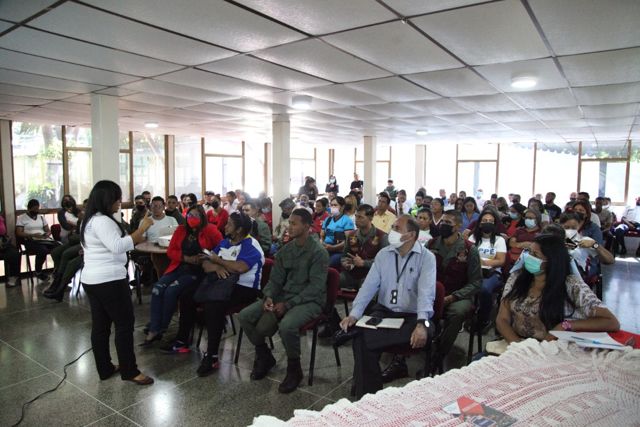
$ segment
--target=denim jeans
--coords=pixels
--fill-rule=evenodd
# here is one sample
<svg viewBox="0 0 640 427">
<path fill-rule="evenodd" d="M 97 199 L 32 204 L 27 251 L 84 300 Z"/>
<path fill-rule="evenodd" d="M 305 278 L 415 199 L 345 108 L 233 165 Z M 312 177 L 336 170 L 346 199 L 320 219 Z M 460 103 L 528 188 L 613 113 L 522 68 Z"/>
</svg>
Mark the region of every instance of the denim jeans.
<svg viewBox="0 0 640 427">
<path fill-rule="evenodd" d="M 151 298 L 151 313 L 149 331 L 153 333 L 162 333 L 167 329 L 170 322 L 176 309 L 178 299 L 181 293 L 184 288 L 203 279 L 205 273 L 196 273 L 184 264 L 179 266 L 176 270 L 162 276 L 153 287 Z"/>
<path fill-rule="evenodd" d="M 479 295 L 479 311 L 478 316 L 481 323 L 486 323 L 489 319 L 493 302 L 493 293 L 502 283 L 500 274 L 494 274 L 487 278 L 484 278 Z"/>
</svg>

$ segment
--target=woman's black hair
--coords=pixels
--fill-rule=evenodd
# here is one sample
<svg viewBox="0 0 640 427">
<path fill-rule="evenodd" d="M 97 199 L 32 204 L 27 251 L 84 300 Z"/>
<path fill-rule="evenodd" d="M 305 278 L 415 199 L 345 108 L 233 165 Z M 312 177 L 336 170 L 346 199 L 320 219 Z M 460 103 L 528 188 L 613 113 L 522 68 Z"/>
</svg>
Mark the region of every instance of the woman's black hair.
<svg viewBox="0 0 640 427">
<path fill-rule="evenodd" d="M 491 215 L 494 220 L 494 229 L 490 237 L 490 243 L 493 248 L 496 238 L 496 236 L 498 233 L 497 227 L 500 222 L 500 220 L 493 209 L 484 209 L 480 214 L 476 223 L 473 231 L 473 235 L 475 240 L 475 245 L 478 246 L 482 243 L 483 233 L 481 229 L 481 221 L 483 216 L 487 215 Z"/>
<path fill-rule="evenodd" d="M 558 219 L 559 224 L 563 224 L 570 220 L 574 220 L 579 224 L 581 223 L 584 218 L 580 215 L 576 213 L 572 212 L 566 212 L 568 213 L 564 213 L 559 217 L 559 221 Z"/>
<path fill-rule="evenodd" d="M 336 196 L 334 200 L 341 206 L 339 207 L 344 207 L 346 203 L 345 199 L 344 198 L 340 196 Z"/>
<path fill-rule="evenodd" d="M 316 203 L 320 203 L 322 205 L 323 209 L 326 209 L 328 205 L 328 199 L 323 197 L 324 198 L 320 198 L 315 201 Z"/>
<path fill-rule="evenodd" d="M 479 211 L 476 200 L 472 197 L 466 197 L 463 202 L 463 208 L 463 212 L 466 212 L 466 208 L 465 210 L 464 206 L 465 205 L 470 202 L 473 203 L 474 207 L 474 212 L 479 213 Z"/>
<path fill-rule="evenodd" d="M 527 207 L 529 207 L 529 206 L 532 202 L 536 204 L 536 208 L 535 209 L 539 211 L 542 214 L 544 211 L 544 206 L 542 202 L 534 197 L 533 197 L 528 200 L 528 204 Z"/>
<path fill-rule="evenodd" d="M 121 224 L 114 219 L 112 210 L 113 204 L 122 199 L 122 191 L 119 185 L 112 181 L 106 180 L 102 180 L 97 182 L 91 190 L 85 210 L 85 216 L 82 222 L 80 234 L 81 242 L 84 243 L 84 237 L 86 226 L 92 217 L 99 213 L 106 216 L 113 221 L 121 231 L 121 237 L 124 237 L 126 233 Z"/>
<path fill-rule="evenodd" d="M 512 208 L 518 212 L 520 216 L 520 218 L 517 224 L 517 227 L 522 227 L 525 225 L 524 220 L 525 211 L 528 209 L 523 205 L 519 203 L 513 203 L 511 207 Z"/>
<path fill-rule="evenodd" d="M 585 229 L 591 222 L 591 215 L 592 211 L 590 203 L 587 201 L 582 200 L 578 200 L 573 203 L 572 210 L 575 214 L 575 207 L 577 206 L 581 206 L 585 209 L 586 213 L 583 218 L 584 222 L 581 228 L 579 229 L 581 230 Z"/>
<path fill-rule="evenodd" d="M 431 220 L 433 220 L 433 215 L 430 209 L 428 208 L 422 207 L 417 211 L 416 216 L 423 213 L 426 213 Z"/>
<path fill-rule="evenodd" d="M 257 224 L 252 218 L 245 214 L 240 212 L 234 212 L 229 216 L 229 220 L 232 221 L 235 229 L 241 228 L 245 234 L 249 234 L 255 237 L 258 235 L 257 228 Z"/>
<path fill-rule="evenodd" d="M 457 208 L 461 213 L 464 208 L 464 199 L 460 198 L 457 198 L 455 204 L 454 202 L 454 209 L 456 209 L 455 207 L 456 205 L 460 204 L 460 206 L 461 207 Z"/>
<path fill-rule="evenodd" d="M 198 204 L 198 200 L 197 196 L 193 193 L 189 193 L 188 195 L 187 193 L 187 197 L 190 201 L 190 203 L 189 207 L 192 207 Z"/>
<path fill-rule="evenodd" d="M 31 209 L 33 207 L 38 206 L 38 207 L 40 206 L 40 202 L 36 199 L 30 199 L 27 204 L 27 209 Z"/>
<path fill-rule="evenodd" d="M 547 330 L 551 330 L 565 319 L 565 306 L 569 305 L 575 311 L 575 305 L 569 297 L 566 286 L 567 275 L 571 275 L 570 258 L 563 238 L 554 234 L 539 234 L 534 240 L 540 247 L 546 258 L 545 276 L 545 284 L 540 298 L 539 315 L 542 322 Z M 534 276 L 523 268 L 515 281 L 511 290 L 505 297 L 509 301 L 524 300 L 528 295 Z"/>
<path fill-rule="evenodd" d="M 194 230 L 189 226 L 188 221 L 185 221 L 184 225 L 188 233 L 194 233 L 199 234 L 201 230 L 202 230 L 208 225 L 208 221 L 206 213 L 204 209 L 201 205 L 189 206 L 186 214 L 189 215 L 190 211 L 196 209 L 197 213 L 200 218 L 200 223 L 198 227 Z"/>
</svg>

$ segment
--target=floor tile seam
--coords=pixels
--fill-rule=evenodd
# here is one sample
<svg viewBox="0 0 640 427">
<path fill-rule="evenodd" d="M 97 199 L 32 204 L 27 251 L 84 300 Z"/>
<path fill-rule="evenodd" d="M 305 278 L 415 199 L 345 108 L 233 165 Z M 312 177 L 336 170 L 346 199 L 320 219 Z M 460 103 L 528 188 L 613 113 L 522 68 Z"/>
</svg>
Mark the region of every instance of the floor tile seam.
<svg viewBox="0 0 640 427">
<path fill-rule="evenodd" d="M 27 378 L 12 384 L 5 385 L 0 387 L 0 392 L 9 388 L 20 385 L 27 382 L 49 375 L 50 375 L 50 372 L 44 372 L 42 374 Z"/>
<path fill-rule="evenodd" d="M 50 335 L 52 331 L 47 331 L 49 332 L 45 332 L 34 334 L 29 334 L 29 337 L 40 337 L 44 335 Z M 8 343 L 12 341 L 14 341 L 19 339 L 21 338 L 14 338 L 7 340 L 6 338 L 0 337 L 0 341 L 3 341 Z M 74 325 L 82 325 L 87 323 L 91 323 L 91 319 L 89 319 L 89 320 L 81 322 L 74 323 Z"/>
<path fill-rule="evenodd" d="M 142 403 L 153 397 L 153 394 L 138 400 L 137 400 L 130 404 L 118 410 L 114 410 L 118 413 L 122 415 L 126 418 L 126 416 L 121 412 Z M 170 391 L 187 383 L 195 379 L 200 378 L 196 375 L 185 380 L 179 383 L 167 387 L 158 393 L 163 393 L 167 391 Z"/>
</svg>

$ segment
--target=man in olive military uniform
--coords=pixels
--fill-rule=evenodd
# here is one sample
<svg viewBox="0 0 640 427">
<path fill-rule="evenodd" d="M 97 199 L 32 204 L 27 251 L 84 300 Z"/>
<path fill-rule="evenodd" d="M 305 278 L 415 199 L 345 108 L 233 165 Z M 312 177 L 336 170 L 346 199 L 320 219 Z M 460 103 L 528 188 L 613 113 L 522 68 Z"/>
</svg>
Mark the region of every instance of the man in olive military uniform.
<svg viewBox="0 0 640 427">
<path fill-rule="evenodd" d="M 256 346 L 256 355 L 251 376 L 253 380 L 260 380 L 266 376 L 276 362 L 265 341 L 265 337 L 272 336 L 278 329 L 288 357 L 287 375 L 279 387 L 280 393 L 289 393 L 297 388 L 303 377 L 300 361 L 300 343 L 299 328 L 310 320 L 320 315 L 326 302 L 326 285 L 329 255 L 318 241 L 310 236 L 309 232 L 312 221 L 311 213 L 304 209 L 295 209 L 289 218 L 288 231 L 292 241 L 278 251 L 269 281 L 263 291 L 264 299 L 256 302 L 239 313 L 240 322 L 248 338 Z"/>
</svg>

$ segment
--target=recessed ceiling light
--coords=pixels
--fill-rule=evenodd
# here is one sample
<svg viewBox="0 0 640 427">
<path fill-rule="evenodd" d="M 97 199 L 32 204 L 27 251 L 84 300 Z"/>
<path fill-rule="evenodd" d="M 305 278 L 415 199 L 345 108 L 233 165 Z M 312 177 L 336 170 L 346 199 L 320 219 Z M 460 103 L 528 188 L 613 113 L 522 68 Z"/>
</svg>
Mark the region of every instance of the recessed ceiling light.
<svg viewBox="0 0 640 427">
<path fill-rule="evenodd" d="M 312 98 L 311 96 L 305 95 L 296 95 L 298 96 L 293 96 L 292 101 L 292 106 L 297 109 L 300 109 L 307 110 L 311 108 Z"/>
<path fill-rule="evenodd" d="M 159 124 L 156 122 L 146 122 L 145 124 L 145 128 L 151 129 L 155 129 L 159 127 Z"/>
<path fill-rule="evenodd" d="M 416 130 L 416 134 L 422 136 L 427 135 L 427 130 L 419 129 L 420 130 Z"/>
<path fill-rule="evenodd" d="M 513 88 L 522 89 L 528 89 L 532 88 L 536 86 L 538 82 L 538 78 L 530 74 L 522 74 L 518 75 L 512 76 L 511 85 Z"/>
</svg>

